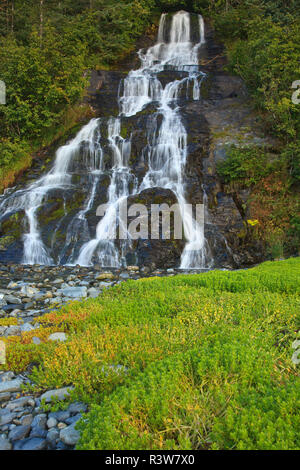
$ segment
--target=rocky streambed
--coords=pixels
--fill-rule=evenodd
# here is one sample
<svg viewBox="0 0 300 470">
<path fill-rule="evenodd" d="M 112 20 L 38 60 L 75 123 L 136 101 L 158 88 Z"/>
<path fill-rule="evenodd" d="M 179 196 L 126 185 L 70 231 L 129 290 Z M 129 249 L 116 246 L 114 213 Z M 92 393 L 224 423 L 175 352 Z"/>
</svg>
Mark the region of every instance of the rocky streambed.
<svg viewBox="0 0 300 470">
<path fill-rule="evenodd" d="M 0 339 L 11 336 L 19 336 L 26 332 L 41 328 L 37 318 L 71 301 L 98 297 L 106 289 L 130 279 L 136 280 L 142 277 L 161 276 L 173 276 L 184 271 L 175 269 L 161 270 L 152 270 L 148 267 L 129 266 L 125 269 L 114 269 L 106 270 L 96 265 L 92 268 L 59 266 L 44 266 L 0 265 Z M 0 450 L 46 450 L 73 449 L 79 438 L 79 434 L 74 425 L 88 409 L 84 403 L 72 403 L 66 410 L 54 412 L 45 412 L 41 405 L 42 400 L 48 403 L 57 398 L 62 400 L 68 396 L 69 389 L 48 390 L 42 394 L 33 393 L 24 395 L 23 386 L 30 383 L 30 374 L 28 370 L 16 375 L 13 371 L 2 370 L 0 365 Z M 66 333 L 55 332 L 48 336 L 48 341 L 67 341 Z M 41 340 L 33 335 L 32 342 L 38 345 Z M 5 319 L 5 326 L 1 326 L 1 319 Z"/>
</svg>

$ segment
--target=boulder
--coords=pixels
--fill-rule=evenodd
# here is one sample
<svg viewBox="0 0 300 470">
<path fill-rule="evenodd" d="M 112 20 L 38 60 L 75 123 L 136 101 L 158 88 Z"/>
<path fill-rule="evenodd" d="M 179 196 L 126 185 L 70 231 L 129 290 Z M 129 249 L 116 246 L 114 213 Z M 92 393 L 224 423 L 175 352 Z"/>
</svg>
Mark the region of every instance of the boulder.
<svg viewBox="0 0 300 470">
<path fill-rule="evenodd" d="M 73 389 L 73 387 L 65 387 L 65 388 L 50 390 L 41 395 L 41 400 L 45 400 L 46 403 L 49 403 L 54 400 L 64 400 L 70 396 L 70 393 Z"/>
<path fill-rule="evenodd" d="M 64 444 L 68 445 L 69 446 L 75 446 L 78 441 L 80 437 L 80 435 L 79 431 L 75 429 L 76 423 L 74 423 L 69 426 L 65 428 L 60 431 L 60 438 Z"/>
</svg>

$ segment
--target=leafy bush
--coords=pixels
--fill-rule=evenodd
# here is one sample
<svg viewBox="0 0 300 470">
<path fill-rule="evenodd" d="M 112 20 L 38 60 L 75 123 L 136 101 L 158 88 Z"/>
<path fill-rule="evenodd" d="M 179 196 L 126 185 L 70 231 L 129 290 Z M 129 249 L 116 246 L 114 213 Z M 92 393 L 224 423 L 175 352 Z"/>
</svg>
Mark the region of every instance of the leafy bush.
<svg viewBox="0 0 300 470">
<path fill-rule="evenodd" d="M 237 182 L 245 186 L 251 186 L 255 184 L 263 177 L 270 173 L 275 166 L 270 161 L 270 156 L 262 149 L 255 146 L 241 147 L 231 146 L 227 153 L 226 159 L 218 164 L 217 169 L 218 173 L 227 185 L 232 182 Z"/>
<path fill-rule="evenodd" d="M 30 149 L 27 143 L 23 141 L 19 141 L 17 140 L 13 142 L 8 139 L 2 139 L 0 142 L 0 153 L 1 157 L 0 166 L 0 172 L 3 167 L 10 167 L 21 160 L 25 160 L 28 159 L 30 153 Z"/>
<path fill-rule="evenodd" d="M 270 124 L 270 130 L 288 140 L 295 139 L 300 129 L 299 111 L 297 105 L 293 104 L 291 97 L 291 85 L 299 76 L 300 70 L 298 58 L 300 53 L 300 30 L 298 21 L 287 25 L 277 25 L 269 19 L 256 19 L 248 23 L 247 41 L 239 40 L 233 45 L 229 52 L 231 69 L 242 77 L 247 83 L 258 106 L 270 113 L 266 116 Z"/>
</svg>

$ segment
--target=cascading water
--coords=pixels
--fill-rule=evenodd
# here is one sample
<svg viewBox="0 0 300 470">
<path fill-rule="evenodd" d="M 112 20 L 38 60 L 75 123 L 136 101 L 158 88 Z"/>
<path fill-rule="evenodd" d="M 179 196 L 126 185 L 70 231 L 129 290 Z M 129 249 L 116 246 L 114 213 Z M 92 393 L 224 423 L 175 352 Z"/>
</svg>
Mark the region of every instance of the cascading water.
<svg viewBox="0 0 300 470">
<path fill-rule="evenodd" d="M 157 43 L 145 52 L 139 51 L 141 66 L 138 70 L 132 70 L 120 85 L 119 94 L 119 117 L 108 120 L 107 139 L 112 157 L 109 186 L 107 192 L 107 211 L 97 226 L 95 238 L 90 238 L 86 215 L 91 208 L 95 198 L 100 176 L 104 172 L 103 161 L 103 149 L 100 143 L 100 119 L 94 119 L 78 133 L 72 141 L 58 150 L 53 168 L 49 173 L 24 190 L 18 191 L 4 199 L 0 207 L 1 217 L 23 209 L 28 219 L 29 230 L 24 236 L 24 253 L 23 262 L 27 264 L 54 264 L 50 251 L 42 241 L 38 223 L 37 213 L 47 199 L 47 195 L 54 189 L 64 190 L 71 186 L 70 166 L 80 153 L 88 167 L 90 175 L 84 207 L 72 220 L 67 229 L 65 245 L 60 254 L 58 262 L 88 266 L 96 261 L 103 266 L 118 267 L 125 263 L 126 252 L 130 247 L 130 240 L 123 241 L 117 246 L 111 233 L 113 229 L 118 207 L 127 198 L 144 190 L 157 187 L 171 190 L 177 198 L 183 223 L 186 243 L 181 260 L 181 267 L 186 269 L 204 267 L 208 262 L 208 250 L 204 235 L 203 227 L 199 226 L 191 213 L 185 210 L 186 203 L 184 183 L 185 166 L 187 157 L 187 133 L 181 119 L 178 99 L 184 91 L 195 100 L 199 100 L 201 83 L 205 75 L 199 71 L 198 62 L 199 49 L 205 41 L 203 17 L 199 16 L 199 39 L 196 43 L 192 42 L 191 21 L 189 13 L 181 11 L 173 15 L 170 26 L 166 14 L 162 15 L 159 27 Z M 156 106 L 157 111 L 148 118 L 147 129 L 148 144 L 145 149 L 145 157 L 148 162 L 148 170 L 140 183 L 131 171 L 129 165 L 131 150 L 131 141 L 121 136 L 122 119 L 135 115 L 144 109 L 150 102 Z M 158 75 L 165 70 L 183 73 L 180 78 L 163 85 Z M 89 239 L 78 248 L 80 234 Z"/>
<path fill-rule="evenodd" d="M 54 189 L 66 189 L 71 183 L 71 177 L 68 171 L 68 167 L 73 158 L 82 150 L 84 144 L 83 155 L 90 154 L 96 163 L 98 159 L 97 153 L 101 154 L 96 136 L 98 124 L 98 119 L 92 119 L 88 125 L 84 126 L 73 140 L 68 144 L 59 148 L 57 152 L 55 162 L 53 167 L 49 173 L 41 178 L 24 190 L 20 190 L 12 194 L 1 203 L 0 207 L 1 221 L 7 214 L 16 212 L 20 210 L 24 210 L 28 220 L 29 226 L 29 231 L 24 236 L 24 249 L 23 264 L 52 264 L 53 261 L 41 238 L 37 217 L 37 212 L 46 199 L 49 192 Z M 99 157 L 99 165 L 101 159 Z"/>
</svg>

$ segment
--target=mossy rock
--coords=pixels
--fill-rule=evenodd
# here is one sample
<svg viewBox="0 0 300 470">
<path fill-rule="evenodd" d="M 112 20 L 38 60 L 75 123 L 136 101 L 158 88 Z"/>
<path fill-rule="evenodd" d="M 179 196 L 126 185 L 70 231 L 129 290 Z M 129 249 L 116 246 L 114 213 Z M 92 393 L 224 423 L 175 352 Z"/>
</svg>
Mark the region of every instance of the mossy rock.
<svg viewBox="0 0 300 470">
<path fill-rule="evenodd" d="M 11 244 L 15 242 L 15 237 L 11 236 L 5 236 L 0 238 L 0 250 L 6 250 Z"/>
<path fill-rule="evenodd" d="M 201 98 L 205 99 L 205 100 L 209 99 L 212 86 L 212 79 L 211 75 L 207 75 L 203 80 L 201 86 L 200 94 Z"/>
<path fill-rule="evenodd" d="M 15 241 L 21 238 L 23 232 L 25 213 L 24 211 L 20 211 L 7 216 L 6 217 L 1 223 L 0 234 L 0 235 L 11 238 Z"/>
</svg>

